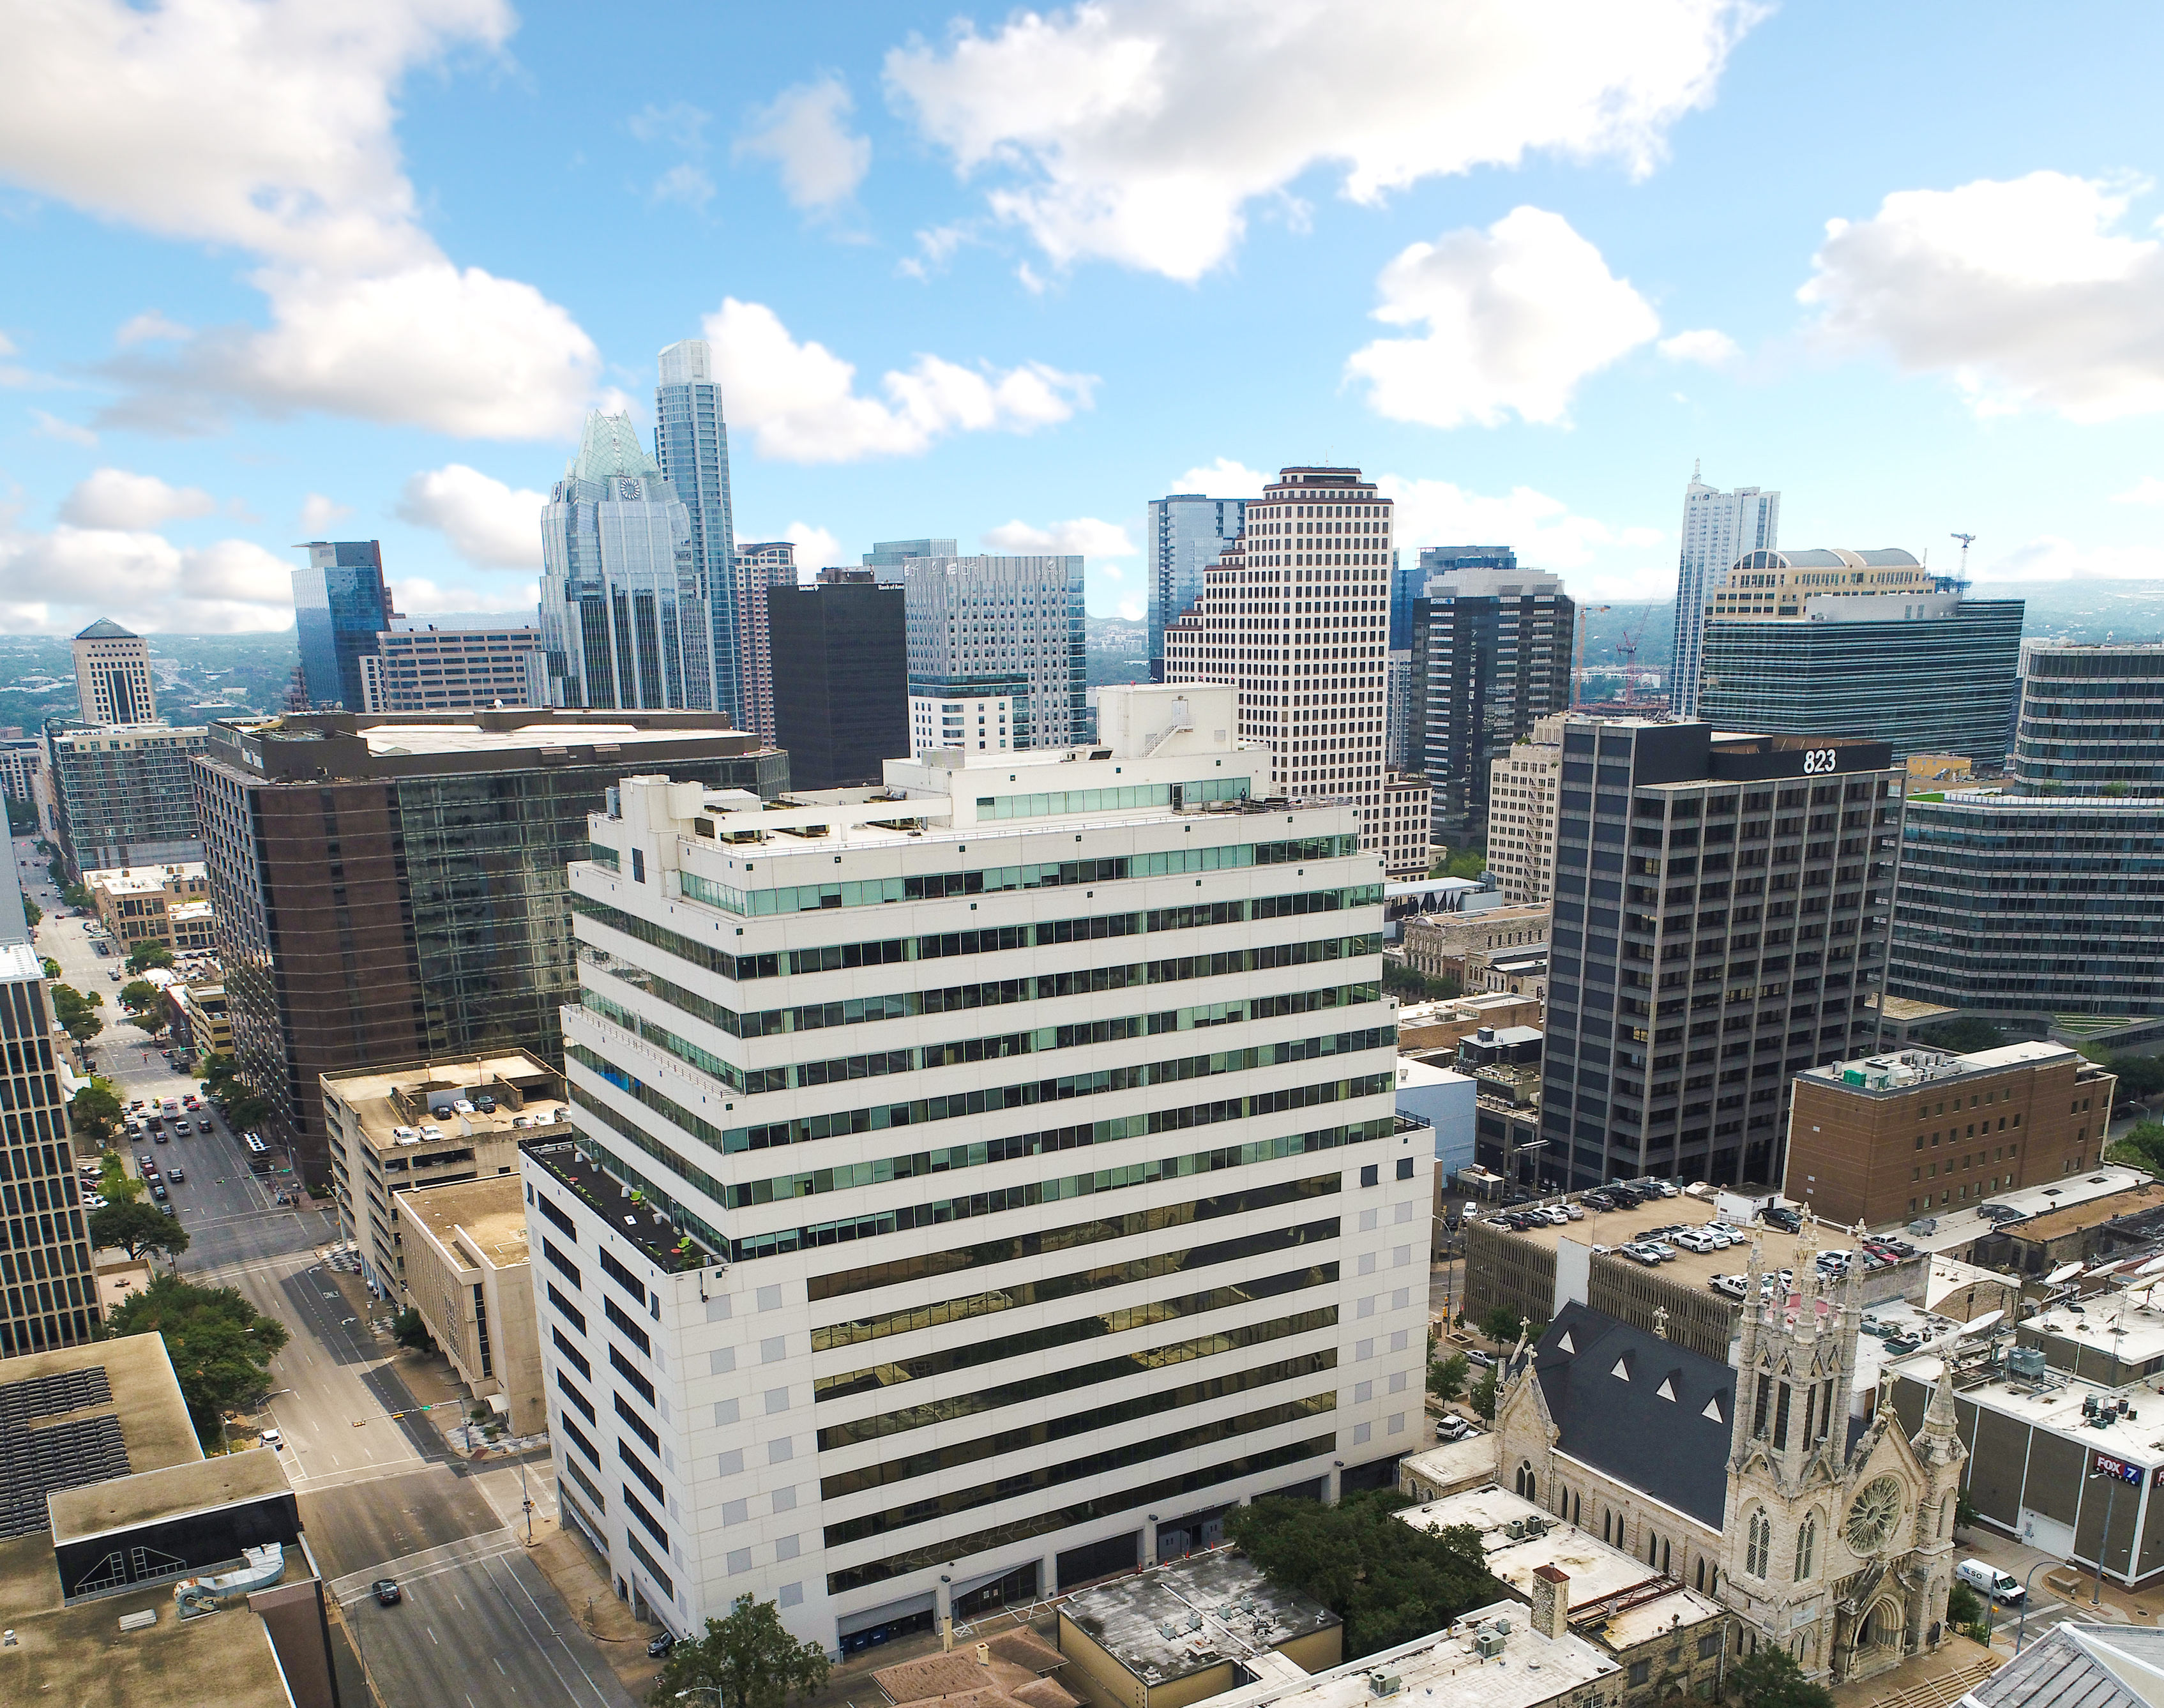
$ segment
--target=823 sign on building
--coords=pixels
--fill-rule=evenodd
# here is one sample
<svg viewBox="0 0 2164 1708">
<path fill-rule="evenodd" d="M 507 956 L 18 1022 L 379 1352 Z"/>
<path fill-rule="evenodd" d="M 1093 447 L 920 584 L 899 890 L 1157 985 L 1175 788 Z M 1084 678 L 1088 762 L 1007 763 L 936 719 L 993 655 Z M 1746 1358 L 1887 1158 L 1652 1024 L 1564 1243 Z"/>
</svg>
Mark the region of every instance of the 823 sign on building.
<svg viewBox="0 0 2164 1708">
<path fill-rule="evenodd" d="M 1803 770 L 1805 775 L 1830 774 L 1837 769 L 1838 754 L 1836 749 L 1807 750 L 1804 755 Z"/>
</svg>

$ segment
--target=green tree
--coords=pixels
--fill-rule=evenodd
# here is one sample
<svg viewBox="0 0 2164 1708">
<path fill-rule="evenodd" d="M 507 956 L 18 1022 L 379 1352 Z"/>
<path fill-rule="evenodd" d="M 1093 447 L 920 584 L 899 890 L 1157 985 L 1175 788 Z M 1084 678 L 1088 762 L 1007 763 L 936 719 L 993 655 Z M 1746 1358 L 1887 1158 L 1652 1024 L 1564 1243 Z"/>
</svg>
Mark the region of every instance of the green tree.
<svg viewBox="0 0 2164 1708">
<path fill-rule="evenodd" d="M 392 1335 L 397 1344 L 411 1349 L 423 1350 L 433 1348 L 434 1343 L 418 1310 L 409 1306 L 397 1312 L 392 1320 Z"/>
<path fill-rule="evenodd" d="M 47 980 L 58 980 L 62 975 L 62 969 L 59 962 L 50 956 L 41 957 L 41 966 L 44 975 Z"/>
<path fill-rule="evenodd" d="M 11 834 L 24 834 L 37 828 L 38 817 L 36 807 L 33 802 L 11 797 L 7 799 L 7 809 L 8 828 Z"/>
<path fill-rule="evenodd" d="M 2164 1122 L 2145 1118 L 2137 1122 L 2107 1149 L 2109 1159 L 2164 1175 Z"/>
<path fill-rule="evenodd" d="M 157 1006 L 162 999 L 159 986 L 148 980 L 138 979 L 124 984 L 118 994 L 122 1007 L 133 1016 Z"/>
<path fill-rule="evenodd" d="M 168 1274 L 155 1276 L 149 1287 L 119 1306 L 108 1321 L 108 1338 L 156 1332 L 164 1341 L 200 1441 L 207 1448 L 221 1437 L 225 1411 L 259 1401 L 267 1390 L 267 1364 L 290 1337 L 284 1324 L 259 1312 L 236 1289 L 202 1287 Z"/>
<path fill-rule="evenodd" d="M 188 1248 L 192 1238 L 176 1217 L 168 1217 L 155 1206 L 135 1197 L 113 1202 L 89 1214 L 88 1226 L 92 1243 L 97 1248 L 125 1249 L 131 1257 L 140 1258 L 153 1253 L 176 1257 Z"/>
<path fill-rule="evenodd" d="M 1515 1344 L 1521 1331 L 1521 1315 L 1507 1306 L 1498 1304 L 1491 1308 L 1482 1319 L 1480 1332 L 1500 1348 Z"/>
<path fill-rule="evenodd" d="M 109 1204 L 132 1201 L 139 1197 L 144 1190 L 144 1183 L 139 1178 L 128 1175 L 121 1158 L 117 1153 L 108 1150 L 101 1156 L 101 1177 L 98 1192 Z"/>
<path fill-rule="evenodd" d="M 1484 1422 L 1493 1424 L 1498 1401 L 1499 1379 L 1497 1368 L 1490 1366 L 1472 1391 L 1469 1402 Z"/>
<path fill-rule="evenodd" d="M 212 1053 L 205 1058 L 202 1072 L 207 1089 L 214 1094 L 221 1085 L 238 1076 L 239 1069 L 236 1059 L 229 1054 Z"/>
<path fill-rule="evenodd" d="M 34 928 L 41 923 L 44 915 L 35 903 L 25 898 L 23 903 L 27 925 Z"/>
<path fill-rule="evenodd" d="M 51 994 L 55 1015 L 65 1030 L 79 1043 L 87 1043 L 103 1030 L 103 1022 L 94 1011 L 104 1006 L 102 996 L 95 991 L 84 994 L 64 984 L 53 985 Z"/>
<path fill-rule="evenodd" d="M 1445 849 L 1443 857 L 1433 865 L 1429 874 L 1431 880 L 1445 877 L 1479 880 L 1487 870 L 1487 858 L 1483 848 L 1477 844 L 1458 849 Z"/>
<path fill-rule="evenodd" d="M 824 1687 L 830 1667 L 822 1646 L 795 1639 L 781 1624 L 775 1602 L 757 1602 L 748 1594 L 738 1595 L 727 1618 L 708 1618 L 703 1635 L 675 1645 L 648 1700 L 660 1708 L 686 1691 L 718 1690 L 724 1708 L 785 1708 L 792 1695 L 801 1700 Z"/>
<path fill-rule="evenodd" d="M 1805 1677 L 1795 1659 L 1785 1649 L 1762 1644 L 1757 1650 L 1738 1663 L 1729 1674 L 1729 1687 L 1745 1708 L 1831 1708 L 1832 1698 L 1828 1691 Z"/>
<path fill-rule="evenodd" d="M 1472 1527 L 1416 1528 L 1395 1516 L 1413 1502 L 1393 1490 L 1377 1490 L 1347 1495 L 1332 1507 L 1303 1500 L 1268 1497 L 1226 1515 L 1227 1534 L 1273 1581 L 1300 1590 L 1326 1605 L 1345 1621 L 1345 1654 L 1352 1658 L 1444 1628 L 1466 1610 L 1495 1599 L 1502 1591 L 1486 1569 L 1479 1532 Z"/>
<path fill-rule="evenodd" d="M 135 943 L 130 947 L 127 958 L 127 968 L 131 972 L 139 974 L 150 968 L 171 968 L 175 963 L 174 952 L 162 942 L 151 938 L 144 938 Z"/>
<path fill-rule="evenodd" d="M 1959 1490 L 1957 1495 L 1956 1526 L 1958 1529 L 1971 1529 L 1978 1522 L 1981 1516 L 1966 1490 Z"/>
<path fill-rule="evenodd" d="M 62 884 L 61 893 L 63 901 L 71 907 L 84 908 L 91 906 L 92 899 L 88 890 L 81 882 L 68 882 L 56 876 L 55 882 Z M 55 871 L 58 872 L 58 863 L 55 859 Z"/>
<path fill-rule="evenodd" d="M 103 1147 L 121 1129 L 123 1116 L 123 1106 L 110 1087 L 110 1082 L 96 1080 L 76 1092 L 67 1106 L 71 1129 L 76 1137 L 92 1139 Z"/>
<path fill-rule="evenodd" d="M 1979 1015 L 1962 1015 L 1919 1032 L 1918 1040 L 1931 1046 L 1952 1052 L 1965 1054 L 1999 1048 L 2006 1042 L 2002 1028 Z"/>
<path fill-rule="evenodd" d="M 1454 1400 L 1462 1396 L 1470 1369 L 1469 1360 L 1463 1353 L 1456 1353 L 1441 1360 L 1430 1360 L 1427 1376 L 1427 1392 L 1443 1400 Z"/>
</svg>

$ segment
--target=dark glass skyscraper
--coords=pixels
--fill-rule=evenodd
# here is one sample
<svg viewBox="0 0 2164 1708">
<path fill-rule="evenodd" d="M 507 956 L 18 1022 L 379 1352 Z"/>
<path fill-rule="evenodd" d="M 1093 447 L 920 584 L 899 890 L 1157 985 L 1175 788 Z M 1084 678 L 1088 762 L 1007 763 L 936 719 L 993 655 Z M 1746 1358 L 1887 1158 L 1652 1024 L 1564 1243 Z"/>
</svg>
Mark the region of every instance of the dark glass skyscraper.
<svg viewBox="0 0 2164 1708">
<path fill-rule="evenodd" d="M 1421 549 L 1415 561 L 1407 563 L 1402 552 L 1394 553 L 1391 570 L 1389 649 L 1404 652 L 1411 647 L 1412 603 L 1422 593 L 1429 576 L 1468 569 L 1514 570 L 1518 567 L 1513 549 L 1502 546 L 1447 546 Z"/>
<path fill-rule="evenodd" d="M 727 713 L 739 728 L 751 728 L 743 703 L 743 647 L 765 639 L 746 633 L 742 591 L 738 585 L 726 424 L 720 386 L 712 378 L 711 349 L 704 339 L 686 339 L 659 352 L 655 403 L 656 462 L 690 515 L 693 567 L 700 596 L 706 602 L 710 628 L 706 647 L 712 681 L 711 698 L 686 702 Z"/>
<path fill-rule="evenodd" d="M 873 570 L 827 569 L 814 586 L 774 590 L 769 596 L 772 654 L 788 665 L 777 674 L 775 686 L 775 740 L 789 753 L 791 788 L 813 790 L 878 784 L 885 759 L 907 758 L 911 746 L 908 721 L 906 591 L 901 586 L 877 583 Z"/>
<path fill-rule="evenodd" d="M 390 628 L 396 613 L 383 575 L 379 541 L 310 543 L 308 565 L 292 571 L 299 658 L 306 691 L 313 707 L 360 709 L 363 703 L 361 657 L 376 651 L 376 635 Z"/>
</svg>

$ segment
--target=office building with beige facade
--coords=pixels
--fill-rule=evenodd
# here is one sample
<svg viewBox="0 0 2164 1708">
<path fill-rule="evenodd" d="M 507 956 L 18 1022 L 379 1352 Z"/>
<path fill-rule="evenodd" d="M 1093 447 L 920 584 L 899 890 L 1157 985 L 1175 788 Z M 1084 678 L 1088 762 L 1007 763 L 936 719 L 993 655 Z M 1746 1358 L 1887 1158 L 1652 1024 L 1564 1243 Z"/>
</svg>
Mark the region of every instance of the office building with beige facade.
<svg viewBox="0 0 2164 1708">
<path fill-rule="evenodd" d="M 1555 716 L 1536 719 L 1530 737 L 1521 738 L 1490 763 L 1487 867 L 1507 906 L 1524 906 L 1547 902 L 1553 890 L 1556 814 L 1562 769 L 1563 717 Z"/>
<path fill-rule="evenodd" d="M 356 1247 L 364 1277 L 378 1293 L 396 1301 L 406 1296 L 402 1198 L 414 1189 L 476 1180 L 517 1177 L 522 1143 L 568 1137 L 563 1079 L 537 1056 L 521 1048 L 481 1057 L 404 1064 L 320 1076 L 340 1238 Z"/>
<path fill-rule="evenodd" d="M 1935 1212 L 1970 1207 L 1996 1192 L 2050 1184 L 2099 1162 L 2116 1083 L 2115 1076 L 2062 1044 L 2028 1042 L 1964 1055 L 1924 1048 L 1835 1062 L 1794 1076 L 1785 1190 L 1835 1222 L 1879 1226 Z"/>
<path fill-rule="evenodd" d="M 155 941 L 179 954 L 209 952 L 216 948 L 206 864 L 199 860 L 171 864 L 92 870 L 83 874 L 81 882 L 90 893 L 97 919 L 123 951 L 139 941 Z"/>
<path fill-rule="evenodd" d="M 1454 978 L 1465 984 L 1473 965 L 1492 958 L 1500 951 L 1523 949 L 1548 943 L 1552 916 L 1549 907 L 1544 904 L 1498 907 L 1473 912 L 1411 918 L 1405 922 L 1403 937 L 1406 964 L 1426 976 Z"/>
<path fill-rule="evenodd" d="M 507 1420 L 512 1434 L 523 1437 L 546 1432 L 548 1419 L 522 1183 L 516 1173 L 408 1190 L 397 1205 L 406 1270 L 403 1302 L 412 1306 L 472 1395 Z"/>
</svg>

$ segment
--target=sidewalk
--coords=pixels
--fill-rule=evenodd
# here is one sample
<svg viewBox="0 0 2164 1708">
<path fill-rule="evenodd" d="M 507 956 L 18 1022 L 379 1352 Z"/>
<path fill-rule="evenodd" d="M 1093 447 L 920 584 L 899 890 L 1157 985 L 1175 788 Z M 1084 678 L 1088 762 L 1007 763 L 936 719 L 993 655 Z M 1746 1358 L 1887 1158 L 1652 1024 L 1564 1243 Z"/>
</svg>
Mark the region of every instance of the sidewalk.
<svg viewBox="0 0 2164 1708">
<path fill-rule="evenodd" d="M 2164 1622 L 2164 1583 L 2140 1592 L 2131 1592 L 2107 1577 L 2093 1606 L 2090 1597 L 2098 1594 L 2097 1576 L 2085 1567 L 2075 1567 L 2082 1582 L 2072 1597 L 2062 1597 L 2046 1586 L 2046 1574 L 2066 1563 L 2062 1557 L 2046 1553 L 1978 1525 L 1956 1539 L 1958 1558 L 1975 1558 L 2009 1572 L 2031 1586 L 2028 1632 L 2033 1638 L 2042 1619 L 2060 1607 L 2069 1610 L 2067 1616 L 2080 1621 L 2150 1625 Z M 2010 1653 L 2021 1610 L 2001 1606 L 1993 1610 L 1994 1648 Z"/>
</svg>

